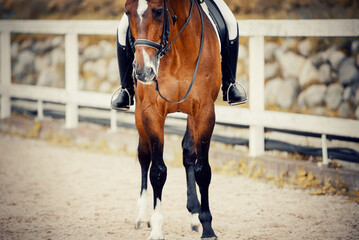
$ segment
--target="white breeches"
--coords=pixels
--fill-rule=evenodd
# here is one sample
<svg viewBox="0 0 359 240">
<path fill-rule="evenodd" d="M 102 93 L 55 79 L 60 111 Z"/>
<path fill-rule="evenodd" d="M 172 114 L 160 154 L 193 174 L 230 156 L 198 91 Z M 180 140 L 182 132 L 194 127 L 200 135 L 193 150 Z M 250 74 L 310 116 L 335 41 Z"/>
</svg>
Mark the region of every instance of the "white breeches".
<svg viewBox="0 0 359 240">
<path fill-rule="evenodd" d="M 213 0 L 220 10 L 225 21 L 227 26 L 229 38 L 229 40 L 232 40 L 236 38 L 238 34 L 237 29 L 237 23 L 236 19 L 231 11 L 227 5 L 224 1 L 225 0 Z M 128 17 L 124 14 L 120 21 L 118 28 L 118 40 L 120 44 L 120 45 L 125 46 L 126 44 L 126 37 L 127 29 L 129 24 L 128 19 Z"/>
<path fill-rule="evenodd" d="M 126 14 L 123 14 L 123 15 L 120 21 L 117 31 L 118 40 L 120 45 L 125 46 L 126 44 L 126 36 L 129 23 L 128 18 Z"/>
</svg>

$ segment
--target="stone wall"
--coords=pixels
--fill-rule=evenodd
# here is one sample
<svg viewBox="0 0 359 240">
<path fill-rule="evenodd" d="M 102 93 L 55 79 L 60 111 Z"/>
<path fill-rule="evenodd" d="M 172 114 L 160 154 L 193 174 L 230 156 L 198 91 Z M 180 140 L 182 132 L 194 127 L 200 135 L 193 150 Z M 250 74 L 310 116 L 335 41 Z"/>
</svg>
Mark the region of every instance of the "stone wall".
<svg viewBox="0 0 359 240">
<path fill-rule="evenodd" d="M 293 38 L 272 38 L 266 40 L 265 49 L 265 94 L 266 108 L 272 110 L 287 111 L 301 113 L 359 119 L 359 39 L 345 39 Z M 14 38 L 11 46 L 12 62 L 12 78 L 14 83 L 28 84 L 32 85 L 56 87 L 64 87 L 64 65 L 65 57 L 63 36 L 52 36 L 48 37 L 40 37 Z M 95 91 L 109 93 L 119 86 L 119 74 L 116 56 L 115 37 L 96 37 L 82 36 L 79 40 L 79 52 L 80 90 Z M 241 43 L 240 47 L 237 78 L 248 89 L 248 49 L 245 43 Z"/>
<path fill-rule="evenodd" d="M 26 38 L 22 38 L 18 41 L 12 41 L 11 49 L 12 75 L 12 82 L 29 85 L 45 86 L 62 88 L 65 86 L 64 77 L 64 65 L 65 61 L 64 44 L 64 38 L 61 36 L 56 37 L 52 36 L 53 37 L 46 37 L 36 38 L 32 37 Z"/>
<path fill-rule="evenodd" d="M 65 73 L 65 65 L 64 36 L 59 37 L 28 37 L 13 41 L 11 46 L 12 66 L 12 79 L 13 83 L 42 86 L 65 88 L 65 83 L 64 79 Z M 84 36 L 79 38 L 79 90 L 95 91 L 109 93 L 113 91 L 119 85 L 119 74 L 116 55 L 116 39 Z"/>
<path fill-rule="evenodd" d="M 108 37 L 102 40 L 101 37 L 89 37 L 85 36 L 85 37 L 80 38 L 79 45 L 79 59 L 80 81 L 80 89 L 82 90 L 95 91 L 107 93 L 111 93 L 120 85 L 119 72 L 117 60 L 116 43 L 116 38 Z"/>
<path fill-rule="evenodd" d="M 318 115 L 359 119 L 359 39 L 330 39 L 308 38 L 290 38 L 286 39 L 276 38 L 272 38 L 266 40 L 265 47 L 265 97 L 266 109 Z M 237 79 L 248 86 L 247 74 L 248 76 L 248 57 L 246 44 L 241 44 L 240 49 Z"/>
</svg>

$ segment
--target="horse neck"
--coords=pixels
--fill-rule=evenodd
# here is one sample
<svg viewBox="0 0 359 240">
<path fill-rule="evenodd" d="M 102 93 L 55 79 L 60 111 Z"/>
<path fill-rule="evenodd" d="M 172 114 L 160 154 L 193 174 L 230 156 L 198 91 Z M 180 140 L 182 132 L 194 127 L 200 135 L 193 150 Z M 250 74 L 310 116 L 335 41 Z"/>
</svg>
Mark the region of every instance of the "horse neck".
<svg viewBox="0 0 359 240">
<path fill-rule="evenodd" d="M 177 23 L 184 24 L 185 21 L 189 13 L 191 2 L 191 0 L 168 0 L 168 1 L 174 12 L 177 15 L 178 19 Z M 193 3 L 194 5 L 196 4 L 194 3 Z M 192 0 L 195 1 L 197 0 Z M 168 7 L 169 9 L 169 6 Z M 170 12 L 171 14 L 171 11 Z"/>
<path fill-rule="evenodd" d="M 192 15 L 190 20 L 184 31 L 182 32 L 180 37 L 176 41 L 176 45 L 187 45 L 187 48 L 190 41 L 192 47 L 196 47 L 197 43 L 193 43 L 194 36 L 196 36 L 200 33 L 201 29 L 200 19 L 198 9 L 194 1 L 198 0 L 193 0 L 193 5 Z M 189 15 L 191 6 L 191 0 L 169 0 L 172 8 L 178 19 L 171 29 L 170 38 L 170 42 L 172 42 L 184 25 L 186 20 Z M 169 10 L 170 16 L 172 16 L 170 9 Z M 172 26 L 172 20 L 170 20 L 171 24 Z"/>
</svg>

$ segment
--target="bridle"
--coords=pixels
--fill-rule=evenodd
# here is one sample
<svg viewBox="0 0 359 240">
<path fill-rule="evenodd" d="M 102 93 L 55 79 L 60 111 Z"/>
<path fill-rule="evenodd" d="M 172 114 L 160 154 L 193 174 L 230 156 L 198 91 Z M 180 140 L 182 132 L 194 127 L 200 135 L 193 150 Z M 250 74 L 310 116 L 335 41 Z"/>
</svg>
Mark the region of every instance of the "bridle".
<svg viewBox="0 0 359 240">
<path fill-rule="evenodd" d="M 157 50 L 158 56 L 160 60 L 169 50 L 171 50 L 172 46 L 181 34 L 185 28 L 188 24 L 191 18 L 193 10 L 193 2 L 196 2 L 200 14 L 201 20 L 202 28 L 200 48 L 199 53 L 191 83 L 188 90 L 185 95 L 183 99 L 177 102 L 174 102 L 167 99 L 160 92 L 157 79 L 154 80 L 156 85 L 156 89 L 161 98 L 170 103 L 174 104 L 178 104 L 184 102 L 188 96 L 191 90 L 198 70 L 203 48 L 204 34 L 204 26 L 203 17 L 201 9 L 197 0 L 190 0 L 191 4 L 189 14 L 183 26 L 172 42 L 169 45 L 170 28 L 170 24 L 169 15 L 167 4 L 171 11 L 172 15 L 173 25 L 176 23 L 177 17 L 171 7 L 169 0 L 164 0 L 164 19 L 163 30 L 160 44 L 147 39 L 134 39 L 130 33 L 129 36 L 129 43 L 131 48 L 134 53 L 136 46 L 145 46 L 153 48 Z"/>
<path fill-rule="evenodd" d="M 130 37 L 130 44 L 133 52 L 135 51 L 135 47 L 138 46 L 145 46 L 153 48 L 157 50 L 159 58 L 162 58 L 169 50 L 169 48 L 167 47 L 169 39 L 170 31 L 169 12 L 168 14 L 167 4 L 168 0 L 164 0 L 164 21 L 162 35 L 160 44 L 157 43 L 147 39 L 138 39 L 134 41 L 134 39 Z M 174 25 L 177 19 L 177 15 L 173 14 L 173 25 Z M 171 5 L 168 2 L 169 6 Z"/>
</svg>

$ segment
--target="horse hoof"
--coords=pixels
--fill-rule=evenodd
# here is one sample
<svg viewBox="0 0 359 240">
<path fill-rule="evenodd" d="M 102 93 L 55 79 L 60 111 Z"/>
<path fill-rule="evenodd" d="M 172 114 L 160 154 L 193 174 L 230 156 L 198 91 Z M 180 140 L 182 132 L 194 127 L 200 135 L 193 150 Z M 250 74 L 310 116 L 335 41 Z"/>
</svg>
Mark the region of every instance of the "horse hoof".
<svg viewBox="0 0 359 240">
<path fill-rule="evenodd" d="M 141 223 L 139 220 L 138 222 L 136 222 L 134 227 L 137 231 L 138 230 L 141 228 Z"/>
<path fill-rule="evenodd" d="M 162 237 L 151 237 L 151 236 L 147 239 L 150 240 L 166 240 Z"/>
<path fill-rule="evenodd" d="M 191 230 L 195 232 L 198 232 L 199 230 L 199 229 L 198 225 L 191 225 Z"/>
<path fill-rule="evenodd" d="M 147 224 L 147 227 L 150 228 L 151 227 L 150 222 L 146 221 L 148 222 L 137 221 L 135 224 L 135 229 L 138 230 L 142 228 L 143 224 L 143 223 Z"/>
<path fill-rule="evenodd" d="M 201 240 L 217 240 L 219 239 L 215 236 L 213 237 L 205 238 L 201 238 Z"/>
</svg>

